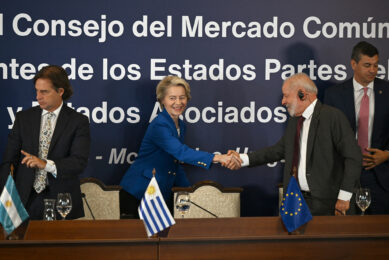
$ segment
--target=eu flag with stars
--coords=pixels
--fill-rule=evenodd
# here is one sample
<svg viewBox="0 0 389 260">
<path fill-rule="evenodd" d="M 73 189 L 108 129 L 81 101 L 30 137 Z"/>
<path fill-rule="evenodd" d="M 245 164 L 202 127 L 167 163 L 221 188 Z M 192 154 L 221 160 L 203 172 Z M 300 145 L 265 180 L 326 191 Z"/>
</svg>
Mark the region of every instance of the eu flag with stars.
<svg viewBox="0 0 389 260">
<path fill-rule="evenodd" d="M 280 213 L 281 217 L 286 228 L 290 233 L 297 229 L 304 224 L 308 222 L 313 218 L 308 207 L 302 195 L 299 187 L 295 178 L 293 175 L 290 179 L 287 189 L 287 191 L 284 195 L 282 203 L 281 202 Z"/>
</svg>

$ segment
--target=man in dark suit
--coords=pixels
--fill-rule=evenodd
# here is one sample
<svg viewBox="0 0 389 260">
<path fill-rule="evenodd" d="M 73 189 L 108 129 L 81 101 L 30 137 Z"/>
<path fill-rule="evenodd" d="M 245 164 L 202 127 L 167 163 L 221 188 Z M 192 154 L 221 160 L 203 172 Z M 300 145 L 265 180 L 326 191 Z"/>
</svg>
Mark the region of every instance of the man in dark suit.
<svg viewBox="0 0 389 260">
<path fill-rule="evenodd" d="M 283 96 L 282 103 L 287 109 L 290 115 L 284 135 L 275 145 L 247 154 L 239 154 L 243 162 L 242 166 L 255 166 L 285 159 L 283 182 L 285 191 L 292 175 L 296 176 L 304 197 L 313 215 L 344 215 L 350 208 L 350 201 L 355 188 L 357 187 L 360 174 L 362 157 L 351 128 L 343 113 L 335 108 L 321 104 L 317 97 L 317 89 L 315 85 L 306 74 L 299 73 L 285 80 L 282 89 Z M 241 165 L 231 163 L 227 166 L 231 169 L 237 169 Z M 299 123 L 301 127 L 297 129 Z"/>
<path fill-rule="evenodd" d="M 85 169 L 88 160 L 90 145 L 90 135 L 88 118 L 65 105 L 63 101 L 69 99 L 73 92 L 66 71 L 58 66 L 46 66 L 37 73 L 34 79 L 37 100 L 40 105 L 17 113 L 12 130 L 9 135 L 7 144 L 0 170 L 0 187 L 4 186 L 11 164 L 15 166 L 14 178 L 18 192 L 29 214 L 31 219 L 43 219 L 44 198 L 56 199 L 58 193 L 67 192 L 72 195 L 72 209 L 67 218 L 72 219 L 84 216 L 80 187 L 78 176 Z"/>
<path fill-rule="evenodd" d="M 372 202 L 367 212 L 371 214 L 389 214 L 389 83 L 377 78 L 378 64 L 379 60 L 378 51 L 374 46 L 366 42 L 362 41 L 355 45 L 352 52 L 351 61 L 351 66 L 354 72 L 354 76 L 342 84 L 328 88 L 325 92 L 324 103 L 336 107 L 344 112 L 353 129 L 363 154 L 363 169 L 361 175 L 361 187 L 370 188 L 372 195 Z"/>
</svg>

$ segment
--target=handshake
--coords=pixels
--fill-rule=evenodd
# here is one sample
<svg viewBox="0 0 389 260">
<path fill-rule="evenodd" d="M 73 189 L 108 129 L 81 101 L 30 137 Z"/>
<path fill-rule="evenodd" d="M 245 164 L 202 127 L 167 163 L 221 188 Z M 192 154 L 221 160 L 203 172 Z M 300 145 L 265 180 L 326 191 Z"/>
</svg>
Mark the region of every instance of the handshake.
<svg viewBox="0 0 389 260">
<path fill-rule="evenodd" d="M 227 154 L 216 154 L 214 157 L 213 162 L 217 162 L 221 164 L 222 166 L 227 168 L 231 170 L 237 170 L 241 168 L 243 162 L 239 155 L 240 154 L 235 151 L 231 150 L 229 150 Z"/>
</svg>

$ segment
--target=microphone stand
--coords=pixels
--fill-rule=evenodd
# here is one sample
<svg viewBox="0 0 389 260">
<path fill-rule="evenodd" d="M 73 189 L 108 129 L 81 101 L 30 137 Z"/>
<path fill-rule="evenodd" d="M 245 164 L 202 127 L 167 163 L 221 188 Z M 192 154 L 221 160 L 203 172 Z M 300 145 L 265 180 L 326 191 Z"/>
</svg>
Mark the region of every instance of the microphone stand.
<svg viewBox="0 0 389 260">
<path fill-rule="evenodd" d="M 194 202 L 190 200 L 189 201 L 189 202 L 199 208 L 208 213 L 216 218 L 218 218 L 218 216 L 204 208 Z"/>
<path fill-rule="evenodd" d="M 86 197 L 85 193 L 81 193 L 82 197 L 85 201 L 89 211 L 93 219 L 94 221 L 95 219 L 95 218 L 92 211 L 86 198 Z"/>
</svg>

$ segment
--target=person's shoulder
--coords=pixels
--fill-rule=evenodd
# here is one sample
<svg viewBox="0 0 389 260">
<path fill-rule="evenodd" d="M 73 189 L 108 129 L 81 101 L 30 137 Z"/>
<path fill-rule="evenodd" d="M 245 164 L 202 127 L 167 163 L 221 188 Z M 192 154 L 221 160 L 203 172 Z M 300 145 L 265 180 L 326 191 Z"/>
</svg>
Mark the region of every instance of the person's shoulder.
<svg viewBox="0 0 389 260">
<path fill-rule="evenodd" d="M 374 83 L 375 84 L 380 86 L 389 88 L 389 82 L 385 80 L 379 78 L 375 78 Z"/>
<path fill-rule="evenodd" d="M 78 112 L 72 108 L 67 106 L 65 103 L 62 108 L 63 111 L 71 117 L 75 119 L 84 120 L 88 120 L 89 122 L 89 118 L 85 115 L 79 112 Z"/>
<path fill-rule="evenodd" d="M 321 109 L 320 114 L 323 116 L 332 120 L 336 120 L 340 119 L 342 120 L 346 120 L 346 117 L 344 113 L 339 109 L 333 106 L 325 104 L 321 104 Z"/>
<path fill-rule="evenodd" d="M 41 113 L 42 111 L 42 110 L 39 106 L 35 106 L 24 110 L 22 110 L 16 113 L 16 116 L 19 117 L 28 117 L 35 113 Z"/>
<path fill-rule="evenodd" d="M 335 92 L 348 87 L 353 85 L 352 84 L 353 78 L 350 78 L 340 83 L 330 86 L 326 89 L 326 93 L 329 92 Z"/>
</svg>

